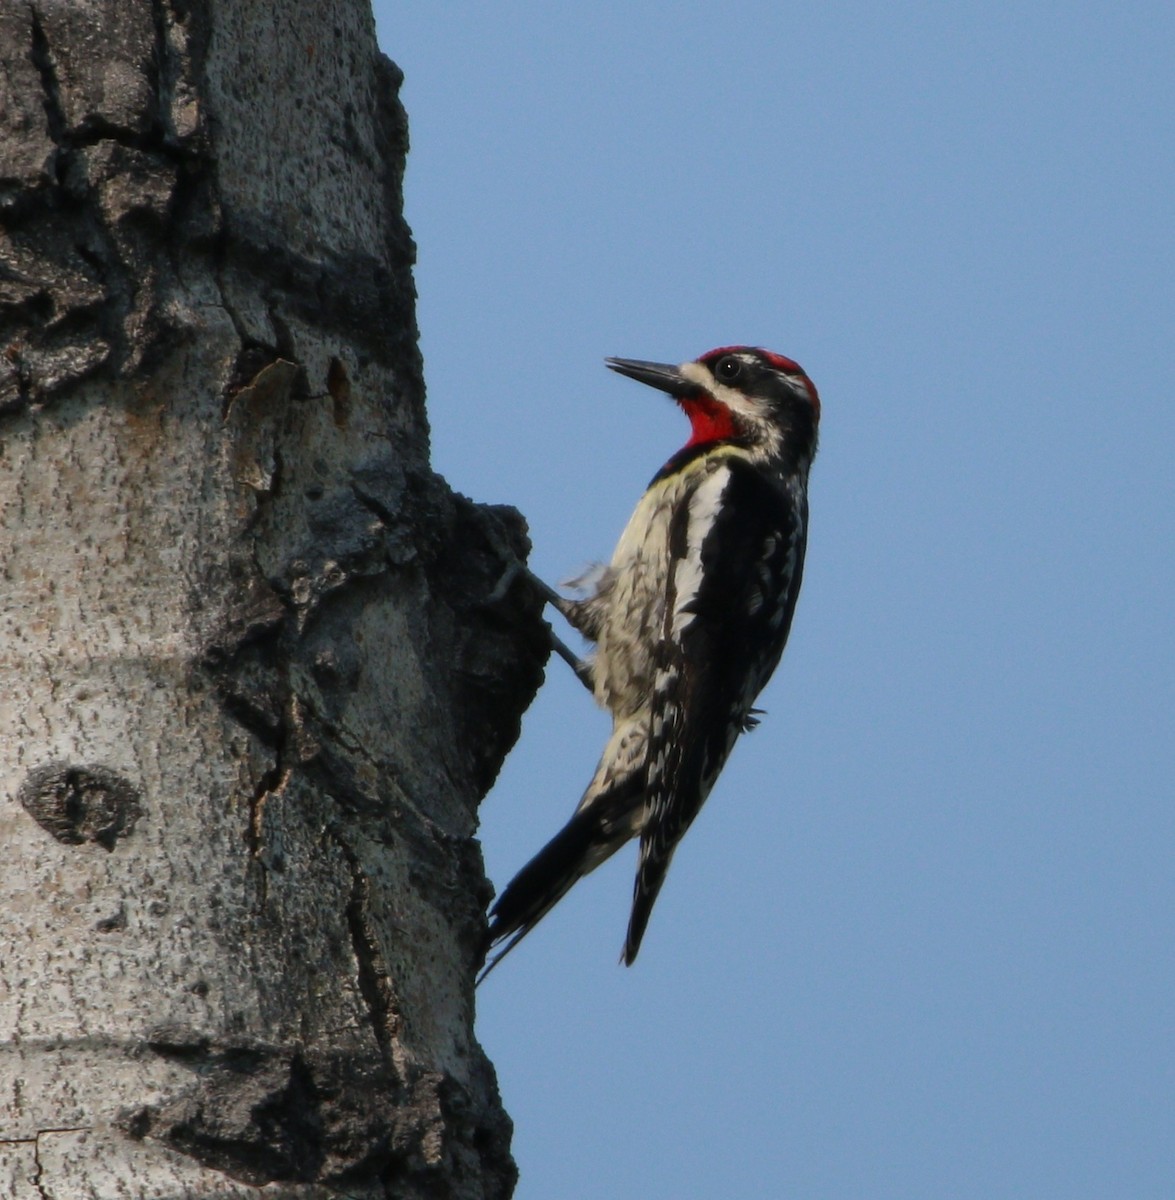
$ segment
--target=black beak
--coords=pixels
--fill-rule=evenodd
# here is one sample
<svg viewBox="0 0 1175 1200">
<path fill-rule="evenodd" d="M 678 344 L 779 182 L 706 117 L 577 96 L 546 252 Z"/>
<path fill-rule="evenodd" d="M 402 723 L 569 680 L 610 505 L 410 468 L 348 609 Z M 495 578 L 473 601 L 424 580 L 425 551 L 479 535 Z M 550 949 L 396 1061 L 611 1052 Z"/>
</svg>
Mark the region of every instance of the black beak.
<svg viewBox="0 0 1175 1200">
<path fill-rule="evenodd" d="M 608 367 L 618 373 L 668 393 L 676 398 L 697 390 L 697 385 L 682 376 L 677 366 L 645 361 L 614 358 L 606 358 L 605 362 Z"/>
</svg>

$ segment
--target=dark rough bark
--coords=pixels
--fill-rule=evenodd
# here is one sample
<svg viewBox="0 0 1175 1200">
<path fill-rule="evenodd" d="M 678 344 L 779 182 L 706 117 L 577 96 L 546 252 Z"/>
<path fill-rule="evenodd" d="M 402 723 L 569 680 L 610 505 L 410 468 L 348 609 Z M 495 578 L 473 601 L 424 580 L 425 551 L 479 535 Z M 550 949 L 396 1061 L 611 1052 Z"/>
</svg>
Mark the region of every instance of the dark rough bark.
<svg viewBox="0 0 1175 1200">
<path fill-rule="evenodd" d="M 472 986 L 488 889 L 475 839 L 476 806 L 496 775 L 541 676 L 546 641 L 536 605 L 485 604 L 508 561 L 528 550 L 520 516 L 458 497 L 429 470 L 422 368 L 416 344 L 411 240 L 400 211 L 407 136 L 396 67 L 380 55 L 363 1 L 101 0 L 0 0 L 0 838 L 0 1195 L 206 1195 L 269 1195 L 506 1197 L 514 1183 L 509 1124 L 473 1030 Z"/>
</svg>

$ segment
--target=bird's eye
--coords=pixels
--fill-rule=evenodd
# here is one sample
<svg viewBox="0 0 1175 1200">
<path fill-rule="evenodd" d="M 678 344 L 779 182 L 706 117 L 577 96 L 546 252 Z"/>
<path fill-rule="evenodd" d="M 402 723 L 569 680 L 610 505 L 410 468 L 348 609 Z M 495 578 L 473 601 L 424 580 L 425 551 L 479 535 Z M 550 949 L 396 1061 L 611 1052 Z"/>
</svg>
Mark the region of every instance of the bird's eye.
<svg viewBox="0 0 1175 1200">
<path fill-rule="evenodd" d="M 731 382 L 737 379 L 742 371 L 743 363 L 737 358 L 731 354 L 720 359 L 713 370 L 716 378 L 723 382 Z"/>
</svg>

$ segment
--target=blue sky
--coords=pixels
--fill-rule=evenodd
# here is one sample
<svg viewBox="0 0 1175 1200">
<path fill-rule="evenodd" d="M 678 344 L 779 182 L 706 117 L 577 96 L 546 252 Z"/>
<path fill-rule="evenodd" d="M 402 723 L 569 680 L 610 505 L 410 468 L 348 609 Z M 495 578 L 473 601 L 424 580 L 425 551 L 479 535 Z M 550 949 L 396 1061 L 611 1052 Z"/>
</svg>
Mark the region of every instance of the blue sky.
<svg viewBox="0 0 1175 1200">
<path fill-rule="evenodd" d="M 412 140 L 405 204 L 420 249 L 417 281 L 436 469 L 475 500 L 516 504 L 530 520 L 536 571 L 555 582 L 608 555 L 646 481 L 688 434 L 668 399 L 605 371 L 605 354 L 681 362 L 719 344 L 759 343 L 801 361 L 824 399 L 807 571 L 788 654 L 761 702 L 768 716 L 740 746 L 675 860 L 635 968 L 618 967 L 634 861 L 624 852 L 576 888 L 480 989 L 478 1027 L 514 1122 L 520 1200 L 741 1196 L 815 1200 L 1169 1199 L 1175 1192 L 1175 486 L 1170 465 L 1175 438 L 1175 7 L 1163 4 L 729 3 L 722 5 L 376 4 L 382 46 L 403 69 Z M 566 820 L 592 772 L 608 721 L 557 661 L 481 817 L 486 866 L 498 887 Z"/>
</svg>

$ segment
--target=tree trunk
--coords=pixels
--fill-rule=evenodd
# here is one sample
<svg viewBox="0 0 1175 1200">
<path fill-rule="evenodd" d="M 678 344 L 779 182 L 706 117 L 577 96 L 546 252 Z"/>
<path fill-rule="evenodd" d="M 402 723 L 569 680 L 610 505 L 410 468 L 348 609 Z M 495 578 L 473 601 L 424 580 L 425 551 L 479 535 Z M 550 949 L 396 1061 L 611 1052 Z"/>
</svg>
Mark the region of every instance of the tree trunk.
<svg viewBox="0 0 1175 1200">
<path fill-rule="evenodd" d="M 507 563 L 527 550 L 523 523 L 514 511 L 473 506 L 430 474 L 408 234 L 399 193 L 407 136 L 395 67 L 377 52 L 368 0 L 0 0 L 0 840 L 0 1196 L 26 1198 L 508 1196 L 515 1174 L 492 1070 L 474 1038 L 472 988 L 487 895 L 475 817 L 539 681 L 546 647 L 537 607 L 486 605 Z"/>
</svg>

